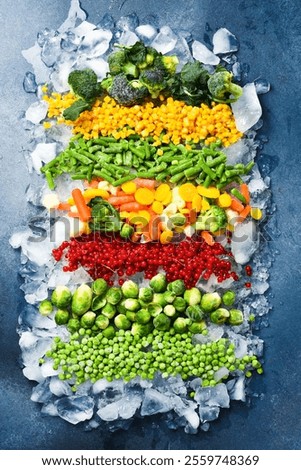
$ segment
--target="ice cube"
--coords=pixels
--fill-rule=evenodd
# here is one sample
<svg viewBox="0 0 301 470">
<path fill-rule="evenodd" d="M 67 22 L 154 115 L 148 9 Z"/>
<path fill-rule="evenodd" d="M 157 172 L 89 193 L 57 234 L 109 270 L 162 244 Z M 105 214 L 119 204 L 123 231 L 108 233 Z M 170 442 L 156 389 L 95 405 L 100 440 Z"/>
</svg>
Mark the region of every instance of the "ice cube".
<svg viewBox="0 0 301 470">
<path fill-rule="evenodd" d="M 90 32 L 96 28 L 95 24 L 91 23 L 87 21 L 83 21 L 83 22 L 79 24 L 76 28 L 73 29 L 73 31 L 77 36 L 82 37 L 83 37 Z"/>
<path fill-rule="evenodd" d="M 70 31 L 68 31 L 63 35 L 62 36 L 60 45 L 62 50 L 68 52 L 74 52 L 77 50 L 78 46 L 78 42 L 79 42 L 74 33 Z"/>
<path fill-rule="evenodd" d="M 104 421 L 113 421 L 118 419 L 119 413 L 119 407 L 118 402 L 113 402 L 101 408 L 97 411 L 97 415 Z"/>
<path fill-rule="evenodd" d="M 42 375 L 41 370 L 41 366 L 40 368 L 39 364 L 33 364 L 28 366 L 27 366 L 22 369 L 23 375 L 29 380 L 35 381 L 37 382 L 41 382 L 45 380 L 45 377 Z"/>
<path fill-rule="evenodd" d="M 157 33 L 157 30 L 153 25 L 149 24 L 143 24 L 139 26 L 135 29 L 135 30 L 138 35 L 143 41 L 143 42 L 150 41 L 154 38 Z"/>
<path fill-rule="evenodd" d="M 246 376 L 242 375 L 238 377 L 233 379 L 228 382 L 227 383 L 227 388 L 231 399 L 234 400 L 245 401 L 246 399 L 245 384 L 245 377 Z"/>
<path fill-rule="evenodd" d="M 68 14 L 67 18 L 58 29 L 59 32 L 64 32 L 72 28 L 74 28 L 78 20 L 84 21 L 85 20 L 87 15 L 86 15 L 85 11 L 81 9 L 79 0 L 71 0 L 70 8 Z"/>
<path fill-rule="evenodd" d="M 220 408 L 217 406 L 209 406 L 203 405 L 199 407 L 199 412 L 200 420 L 204 423 L 208 422 L 213 421 L 218 418 L 220 412 Z"/>
<path fill-rule="evenodd" d="M 22 361 L 25 366 L 33 365 L 38 363 L 40 358 L 43 357 L 46 352 L 51 346 L 52 342 L 52 338 L 42 338 L 37 336 L 30 331 L 26 331 L 21 334 L 19 341 L 19 345 L 21 350 L 21 355 Z"/>
<path fill-rule="evenodd" d="M 245 132 L 257 123 L 260 118 L 262 114 L 262 109 L 256 92 L 255 83 L 247 83 L 243 88 L 243 93 L 241 97 L 235 102 L 231 104 L 236 124 L 237 129 L 241 132 Z"/>
<path fill-rule="evenodd" d="M 48 67 L 52 67 L 57 61 L 61 51 L 61 39 L 58 35 L 53 37 L 49 37 L 44 43 L 42 48 L 41 55 L 42 60 L 45 64 Z"/>
<path fill-rule="evenodd" d="M 23 87 L 26 93 L 36 93 L 37 89 L 37 85 L 36 81 L 35 76 L 32 72 L 26 72 L 23 82 Z"/>
<path fill-rule="evenodd" d="M 248 163 L 252 160 L 255 155 L 252 154 L 256 152 L 255 149 L 253 153 L 252 144 L 253 142 L 246 138 L 242 138 L 233 144 L 228 147 L 223 149 L 223 151 L 227 156 L 227 165 L 234 165 L 238 163 L 242 163 L 246 165 Z"/>
<path fill-rule="evenodd" d="M 50 382 L 50 390 L 55 396 L 59 397 L 64 396 L 68 396 L 72 394 L 72 391 L 70 386 L 67 382 L 63 381 L 56 377 L 52 377 L 51 381 Z"/>
<path fill-rule="evenodd" d="M 220 367 L 214 374 L 214 379 L 217 383 L 218 382 L 222 379 L 225 378 L 229 375 L 229 369 L 226 367 Z"/>
<path fill-rule="evenodd" d="M 31 400 L 38 403 L 47 403 L 51 400 L 52 394 L 49 388 L 49 379 L 47 379 L 37 385 L 32 389 Z"/>
<path fill-rule="evenodd" d="M 138 17 L 136 13 L 135 13 L 130 14 L 125 16 L 122 16 L 116 23 L 116 29 L 120 31 L 127 31 L 132 30 L 133 32 L 138 25 L 139 25 L 139 21 Z"/>
<path fill-rule="evenodd" d="M 120 418 L 125 419 L 130 419 L 136 412 L 139 408 L 141 404 L 142 400 L 142 394 L 140 395 L 135 394 L 131 393 L 132 394 L 128 394 L 118 402 L 119 406 L 118 405 L 119 410 L 118 413 Z"/>
<path fill-rule="evenodd" d="M 159 32 L 154 39 L 151 44 L 151 46 L 155 48 L 158 52 L 165 54 L 171 51 L 172 51 L 176 44 L 178 39 L 176 35 L 169 26 L 164 26 L 162 27 L 161 27 Z"/>
<path fill-rule="evenodd" d="M 127 46 L 131 46 L 136 43 L 139 39 L 137 35 L 133 32 L 129 30 L 126 30 L 122 32 L 119 38 L 119 43 L 122 45 Z"/>
<path fill-rule="evenodd" d="M 223 54 L 233 52 L 238 50 L 238 43 L 237 39 L 228 29 L 224 28 L 219 28 L 213 36 L 212 43 L 213 41 L 213 53 L 216 54 Z"/>
<path fill-rule="evenodd" d="M 270 91 L 270 83 L 265 79 L 258 79 L 254 81 L 255 85 L 255 88 L 258 95 L 260 94 L 264 94 Z"/>
<path fill-rule="evenodd" d="M 237 358 L 241 358 L 248 354 L 248 340 L 243 336 L 232 331 L 229 331 L 228 336 L 232 343 L 234 343 L 235 347 L 235 357 Z"/>
<path fill-rule="evenodd" d="M 34 124 L 39 124 L 46 117 L 48 109 L 48 105 L 49 104 L 44 101 L 39 101 L 32 103 L 26 111 L 25 116 L 26 119 Z"/>
<path fill-rule="evenodd" d="M 79 52 L 85 54 L 87 58 L 92 58 L 101 56 L 108 50 L 110 42 L 112 38 L 112 32 L 108 30 L 98 29 L 90 31 L 85 35 L 79 48 Z"/>
<path fill-rule="evenodd" d="M 54 68 L 56 69 L 51 73 L 50 78 L 51 81 L 54 88 L 55 88 L 56 92 L 63 93 L 69 91 L 70 87 L 68 83 L 68 79 L 69 75 L 72 70 L 74 64 L 74 60 L 66 60 L 64 61 L 56 64 Z"/>
<path fill-rule="evenodd" d="M 32 328 L 50 330 L 56 326 L 56 325 L 52 318 L 44 316 L 38 313 L 37 309 L 31 305 L 26 305 L 20 314 L 19 318 L 19 322 Z"/>
<path fill-rule="evenodd" d="M 42 162 L 47 163 L 51 161 L 56 155 L 56 148 L 57 144 L 55 143 L 38 143 L 35 148 L 35 149 L 31 154 L 33 165 L 35 169 L 38 173 L 40 173 L 40 169 L 42 165 Z"/>
<path fill-rule="evenodd" d="M 70 423 L 75 425 L 80 422 L 85 421 L 91 419 L 93 415 L 94 405 L 94 401 L 92 397 L 86 396 L 71 396 L 58 399 L 57 404 L 58 415 L 63 419 Z"/>
<path fill-rule="evenodd" d="M 108 63 L 104 59 L 100 57 L 93 59 L 87 59 L 81 56 L 78 61 L 77 64 L 79 68 L 90 68 L 95 72 L 98 77 L 98 80 L 102 80 L 106 75 L 109 71 Z"/>
<path fill-rule="evenodd" d="M 170 399 L 163 394 L 153 389 L 150 388 L 145 390 L 144 398 L 142 403 L 141 410 L 141 416 L 151 415 L 159 413 L 164 413 L 172 409 L 172 403 Z"/>
<path fill-rule="evenodd" d="M 45 377 L 54 377 L 58 375 L 60 371 L 53 369 L 53 362 L 49 360 L 48 360 L 42 364 L 41 367 L 41 372 L 44 378 Z M 52 393 L 54 393 L 53 390 Z"/>
<path fill-rule="evenodd" d="M 226 385 L 224 383 L 220 383 L 213 387 L 201 387 L 197 388 L 194 398 L 194 400 L 202 406 L 204 405 L 211 406 L 216 406 L 224 408 L 228 408 L 230 401 Z"/>
<path fill-rule="evenodd" d="M 235 260 L 238 264 L 245 264 L 249 262 L 252 256 L 256 250 L 258 246 L 259 240 L 259 236 L 257 232 L 256 225 L 253 220 L 248 220 L 236 225 L 234 229 L 231 246 L 233 255 Z"/>
<path fill-rule="evenodd" d="M 41 409 L 41 412 L 42 416 L 58 416 L 58 414 L 57 407 L 55 403 L 49 402 L 51 403 L 44 404 Z"/>
<path fill-rule="evenodd" d="M 269 287 L 269 283 L 265 281 L 259 280 L 254 279 L 252 282 L 252 290 L 253 294 L 258 294 L 262 295 L 263 294 L 267 291 Z"/>
<path fill-rule="evenodd" d="M 30 65 L 32 65 L 37 84 L 44 83 L 48 81 L 49 77 L 49 70 L 42 60 L 41 57 L 41 51 L 40 47 L 36 41 L 35 45 L 28 49 L 22 51 L 22 55 Z"/>
<path fill-rule="evenodd" d="M 220 58 L 208 49 L 205 45 L 200 42 L 196 40 L 192 42 L 192 54 L 194 58 L 195 59 L 203 63 L 204 64 L 212 65 L 216 65 L 220 62 Z"/>
<path fill-rule="evenodd" d="M 186 40 L 184 37 L 179 36 L 178 38 L 175 46 L 171 52 L 172 54 L 177 56 L 179 62 L 177 66 L 177 71 L 180 71 L 184 65 L 188 62 L 192 62 L 193 58 Z"/>
<path fill-rule="evenodd" d="M 110 30 L 112 31 L 114 28 L 115 24 L 114 19 L 110 14 L 106 13 L 97 25 L 98 28 Z"/>
</svg>

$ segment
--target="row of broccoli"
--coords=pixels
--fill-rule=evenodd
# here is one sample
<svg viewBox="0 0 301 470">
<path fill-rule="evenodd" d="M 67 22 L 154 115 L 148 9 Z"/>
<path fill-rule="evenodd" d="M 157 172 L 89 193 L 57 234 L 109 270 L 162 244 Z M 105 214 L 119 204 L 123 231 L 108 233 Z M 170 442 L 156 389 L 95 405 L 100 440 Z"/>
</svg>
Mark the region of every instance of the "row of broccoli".
<svg viewBox="0 0 301 470">
<path fill-rule="evenodd" d="M 64 112 L 64 117 L 69 120 L 75 120 L 83 111 L 91 108 L 97 98 L 106 93 L 117 101 L 120 105 L 131 106 L 141 103 L 146 99 L 157 99 L 161 93 L 165 97 L 170 96 L 187 104 L 198 106 L 202 103 L 210 103 L 211 101 L 227 103 L 236 101 L 242 93 L 242 87 L 232 82 L 232 74 L 222 67 L 218 66 L 213 74 L 209 73 L 202 63 L 196 60 L 186 63 L 178 73 L 178 59 L 176 55 L 166 56 L 140 41 L 131 46 L 118 46 L 118 50 L 111 53 L 108 58 L 109 73 L 106 78 L 99 82 L 96 74 L 92 69 L 74 70 L 69 74 L 68 81 L 71 90 L 78 99 L 68 108 Z"/>
<path fill-rule="evenodd" d="M 242 311 L 232 308 L 235 301 L 235 293 L 229 289 L 222 296 L 216 292 L 202 294 L 198 288 L 186 289 L 183 281 L 179 279 L 168 283 L 165 274 L 159 273 L 150 280 L 148 287 L 140 287 L 133 280 L 128 280 L 120 287 L 109 287 L 106 281 L 101 278 L 94 281 L 91 286 L 83 284 L 77 288 L 73 295 L 67 286 L 59 286 L 52 292 L 51 299 L 42 301 L 38 309 L 42 315 L 49 315 L 55 311 L 54 319 L 58 325 L 66 325 L 71 332 L 79 331 L 82 327 L 97 332 L 101 330 L 106 334 L 114 336 L 116 329 L 131 330 L 132 335 L 147 336 L 154 328 L 161 331 L 168 331 L 172 328 L 177 333 L 184 333 L 188 331 L 192 333 L 206 333 L 206 322 L 210 321 L 215 324 L 222 324 L 226 322 L 232 325 L 240 325 L 244 320 Z"/>
</svg>

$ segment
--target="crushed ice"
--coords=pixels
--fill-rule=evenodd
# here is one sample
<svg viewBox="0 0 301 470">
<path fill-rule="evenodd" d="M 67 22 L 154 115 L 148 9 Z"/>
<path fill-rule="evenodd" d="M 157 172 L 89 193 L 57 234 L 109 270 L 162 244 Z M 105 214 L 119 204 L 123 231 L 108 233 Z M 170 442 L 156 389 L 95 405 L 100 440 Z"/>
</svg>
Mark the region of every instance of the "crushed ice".
<svg viewBox="0 0 301 470">
<path fill-rule="evenodd" d="M 51 255 L 52 249 L 66 239 L 65 227 L 58 219 L 52 227 L 49 216 L 42 212 L 42 223 L 37 227 L 31 220 L 31 228 L 22 228 L 12 235 L 10 241 L 12 247 L 21 250 L 20 274 L 25 282 L 21 285 L 27 304 L 20 313 L 18 323 L 23 373 L 28 379 L 38 382 L 33 389 L 31 399 L 42 404 L 42 415 L 58 416 L 72 424 L 86 422 L 86 430 L 92 430 L 105 423 L 110 423 L 110 430 L 122 428 L 127 429 L 132 418 L 160 414 L 170 429 L 183 427 L 185 432 L 194 434 L 200 429 L 207 431 L 211 422 L 218 418 L 221 408 L 228 408 L 231 400 L 246 401 L 246 379 L 242 373 L 214 387 L 202 388 L 200 379 L 194 379 L 186 383 L 179 376 L 163 379 L 159 373 L 152 382 L 138 378 L 127 383 L 117 380 L 110 383 L 102 379 L 93 384 L 85 382 L 74 393 L 68 381 L 61 382 L 49 359 L 40 365 L 39 360 L 49 348 L 55 335 L 67 341 L 69 334 L 64 327 L 58 327 L 51 317 L 43 317 L 37 313 L 37 304 L 47 296 L 48 290 L 63 284 L 73 289 L 82 282 L 90 282 L 91 278 L 82 267 L 72 273 L 63 273 L 61 263 L 54 263 Z M 188 61 L 199 60 L 207 66 L 221 64 L 232 69 L 236 80 L 243 75 L 244 66 L 240 64 L 234 54 L 239 46 L 237 38 L 225 28 L 220 28 L 212 37 L 213 51 L 197 40 L 191 41 L 190 34 L 173 31 L 168 25 L 159 27 L 154 16 L 140 24 L 137 15 L 133 14 L 120 18 L 116 23 L 108 13 L 95 25 L 86 20 L 86 13 L 80 8 L 79 0 L 72 0 L 67 18 L 57 31 L 46 29 L 39 33 L 35 45 L 21 53 L 33 69 L 25 75 L 23 86 L 26 93 L 37 93 L 38 100 L 31 104 L 25 113 L 24 126 L 31 134 L 31 148 L 24 152 L 30 171 L 34 170 L 38 173 L 42 162 L 47 163 L 70 142 L 71 130 L 65 126 L 53 126 L 46 131 L 40 124 L 47 114 L 47 103 L 41 100 L 41 85 L 48 82 L 58 92 L 66 92 L 68 75 L 73 68 L 91 67 L 101 80 L 108 70 L 106 59 L 115 42 L 130 45 L 140 39 L 165 54 L 177 54 L 181 65 Z M 237 225 L 234 233 L 233 254 L 236 262 L 243 264 L 253 259 L 252 291 L 242 288 L 239 295 L 244 302 L 243 309 L 246 315 L 253 313 L 263 318 L 271 308 L 265 294 L 269 286 L 267 267 L 257 251 L 259 233 L 253 221 Z M 237 126 L 246 135 L 240 141 L 225 150 L 230 164 L 247 163 L 255 158 L 258 145 L 255 128 L 260 128 L 261 106 L 257 95 L 268 92 L 271 86 L 265 79 L 259 79 L 252 83 L 245 84 L 241 98 L 232 107 Z M 215 341 L 226 335 L 236 344 L 236 357 L 242 357 L 245 353 L 263 355 L 263 343 L 256 335 L 243 336 L 245 325 L 226 331 L 219 325 L 209 325 L 208 336 L 195 335 L 195 342 Z M 265 209 L 270 202 L 269 179 L 263 179 L 256 164 L 248 181 L 252 198 L 258 207 Z M 41 207 L 43 196 L 49 192 L 45 186 L 35 183 L 27 191 L 27 198 L 35 210 Z M 68 197 L 74 185 L 78 186 L 79 182 L 72 182 L 62 175 L 57 181 L 56 193 L 62 200 Z M 228 368 L 222 367 L 214 374 L 217 381 L 228 375 Z M 205 287 L 209 291 L 214 289 L 216 279 L 211 278 Z M 268 252 L 269 260 L 274 256 Z"/>
</svg>

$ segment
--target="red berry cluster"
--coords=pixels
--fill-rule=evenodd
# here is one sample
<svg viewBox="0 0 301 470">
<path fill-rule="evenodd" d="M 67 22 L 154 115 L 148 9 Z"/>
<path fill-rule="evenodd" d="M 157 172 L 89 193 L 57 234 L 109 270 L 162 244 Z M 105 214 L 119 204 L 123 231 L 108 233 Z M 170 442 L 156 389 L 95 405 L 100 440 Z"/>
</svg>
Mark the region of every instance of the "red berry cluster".
<svg viewBox="0 0 301 470">
<path fill-rule="evenodd" d="M 164 270 L 169 282 L 178 279 L 183 279 L 187 288 L 193 287 L 200 278 L 208 280 L 211 274 L 215 274 L 219 283 L 231 277 L 235 280 L 239 280 L 237 275 L 232 269 L 232 254 L 218 242 L 209 247 L 200 236 L 177 244 L 173 243 L 164 245 L 157 243 L 135 243 L 116 238 L 111 238 L 99 233 L 87 235 L 69 241 L 63 242 L 59 248 L 53 250 L 53 256 L 58 262 L 63 256 L 69 263 L 63 267 L 64 271 L 74 271 L 80 266 L 84 267 L 94 279 L 102 277 L 110 282 L 115 272 L 120 279 L 121 285 L 124 277 L 131 276 L 138 272 L 143 272 L 146 279 L 152 278 L 160 268 Z"/>
</svg>

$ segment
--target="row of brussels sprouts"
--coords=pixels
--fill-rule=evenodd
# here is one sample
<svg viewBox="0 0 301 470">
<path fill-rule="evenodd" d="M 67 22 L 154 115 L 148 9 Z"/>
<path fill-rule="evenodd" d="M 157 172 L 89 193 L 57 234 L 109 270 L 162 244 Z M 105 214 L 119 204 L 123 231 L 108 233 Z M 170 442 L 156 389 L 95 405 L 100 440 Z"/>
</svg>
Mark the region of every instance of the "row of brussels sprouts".
<svg viewBox="0 0 301 470">
<path fill-rule="evenodd" d="M 87 284 L 82 284 L 72 293 L 67 286 L 59 286 L 52 292 L 51 299 L 42 301 L 38 309 L 42 315 L 49 315 L 54 313 L 54 319 L 58 325 L 66 325 L 71 332 L 77 331 L 83 328 L 96 331 L 109 329 L 112 333 L 115 329 L 131 330 L 133 334 L 141 336 L 149 334 L 154 328 L 161 331 L 169 331 L 172 327 L 176 333 L 183 333 L 187 331 L 194 333 L 205 333 L 208 321 L 217 324 L 223 324 L 240 325 L 244 320 L 242 311 L 232 307 L 235 302 L 235 294 L 231 289 L 221 295 L 217 292 L 209 293 L 203 293 L 196 287 L 187 290 L 183 281 L 179 279 L 168 283 L 165 274 L 159 273 L 150 280 L 148 287 L 139 287 L 137 283 L 131 280 L 126 280 L 121 287 L 109 287 L 106 281 L 101 278 L 94 281 L 91 286 Z"/>
</svg>

